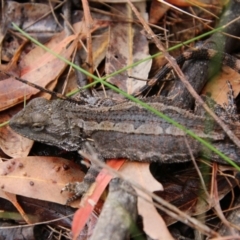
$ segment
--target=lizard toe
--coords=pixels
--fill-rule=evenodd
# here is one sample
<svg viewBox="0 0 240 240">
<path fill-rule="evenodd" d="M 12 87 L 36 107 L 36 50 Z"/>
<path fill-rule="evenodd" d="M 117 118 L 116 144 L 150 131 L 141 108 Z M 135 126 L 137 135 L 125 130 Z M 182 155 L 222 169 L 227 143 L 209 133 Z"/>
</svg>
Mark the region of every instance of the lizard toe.
<svg viewBox="0 0 240 240">
<path fill-rule="evenodd" d="M 74 194 L 72 197 L 68 198 L 67 202 L 66 203 L 67 205 L 72 202 L 76 200 L 81 198 L 88 190 L 90 186 L 89 184 L 83 181 L 84 182 L 75 182 L 66 184 L 64 188 L 62 188 L 61 193 L 65 191 L 66 191 L 70 192 Z"/>
</svg>

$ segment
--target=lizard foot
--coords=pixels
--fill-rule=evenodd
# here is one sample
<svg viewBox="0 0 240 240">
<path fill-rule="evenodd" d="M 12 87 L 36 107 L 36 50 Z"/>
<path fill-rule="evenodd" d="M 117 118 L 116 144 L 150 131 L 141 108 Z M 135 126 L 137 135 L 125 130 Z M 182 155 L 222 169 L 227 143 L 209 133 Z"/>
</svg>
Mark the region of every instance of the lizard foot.
<svg viewBox="0 0 240 240">
<path fill-rule="evenodd" d="M 88 190 L 90 186 L 91 185 L 87 183 L 83 181 L 84 182 L 75 182 L 66 184 L 64 188 L 62 188 L 61 193 L 64 191 L 67 191 L 73 193 L 75 194 L 67 200 L 66 205 L 70 205 L 68 204 L 82 197 Z"/>
<path fill-rule="evenodd" d="M 73 193 L 73 196 L 68 199 L 66 204 L 68 204 L 73 201 L 81 198 L 89 189 L 92 184 L 93 183 L 94 183 L 97 176 L 99 172 L 99 169 L 93 164 L 92 164 L 89 169 L 82 182 L 74 182 L 66 184 L 64 188 L 61 191 L 61 192 L 66 191 Z"/>
</svg>

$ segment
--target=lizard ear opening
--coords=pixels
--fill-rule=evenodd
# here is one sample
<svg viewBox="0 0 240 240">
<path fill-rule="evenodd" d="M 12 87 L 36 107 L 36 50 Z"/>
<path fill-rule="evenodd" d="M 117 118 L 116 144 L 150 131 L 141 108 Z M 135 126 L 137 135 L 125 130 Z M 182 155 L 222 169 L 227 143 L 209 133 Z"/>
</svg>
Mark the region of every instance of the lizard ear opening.
<svg viewBox="0 0 240 240">
<path fill-rule="evenodd" d="M 44 125 L 43 125 L 40 123 L 35 123 L 32 125 L 32 129 L 36 132 L 42 131 L 44 129 Z"/>
</svg>

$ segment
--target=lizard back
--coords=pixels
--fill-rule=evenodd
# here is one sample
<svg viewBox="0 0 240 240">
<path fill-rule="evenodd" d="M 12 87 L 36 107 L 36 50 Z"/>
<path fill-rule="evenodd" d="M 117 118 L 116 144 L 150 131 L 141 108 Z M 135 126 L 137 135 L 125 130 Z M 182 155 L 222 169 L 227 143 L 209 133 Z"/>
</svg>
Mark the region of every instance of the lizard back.
<svg viewBox="0 0 240 240">
<path fill-rule="evenodd" d="M 191 150 L 194 156 L 204 155 L 204 149 L 199 142 L 189 136 L 182 130 L 176 127 L 137 104 L 132 102 L 126 102 L 108 107 L 95 107 L 84 105 L 77 105 L 66 101 L 58 100 L 49 101 L 42 98 L 36 98 L 29 103 L 26 107 L 12 118 L 10 122 L 11 128 L 22 135 L 34 140 L 57 146 L 69 151 L 80 150 L 83 146 L 84 142 L 89 141 L 105 159 L 112 158 L 127 158 L 132 160 L 145 161 L 159 161 L 180 162 L 190 160 L 190 153 L 185 141 L 187 140 Z M 239 157 L 234 145 L 227 140 L 224 131 L 217 125 L 212 123 L 205 118 L 174 106 L 168 106 L 162 103 L 156 102 L 149 102 L 149 105 L 160 111 L 187 128 L 200 137 L 208 140 L 220 148 L 220 150 L 227 154 L 236 161 Z M 220 161 L 218 156 L 212 155 L 213 160 Z M 236 124 L 233 124 L 232 128 L 238 128 Z"/>
</svg>

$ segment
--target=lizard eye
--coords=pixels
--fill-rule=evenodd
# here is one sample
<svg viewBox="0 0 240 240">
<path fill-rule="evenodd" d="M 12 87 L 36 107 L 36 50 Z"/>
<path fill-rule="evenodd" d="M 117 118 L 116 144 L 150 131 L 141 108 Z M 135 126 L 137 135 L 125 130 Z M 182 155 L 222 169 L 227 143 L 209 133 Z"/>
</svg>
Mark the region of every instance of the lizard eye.
<svg viewBox="0 0 240 240">
<path fill-rule="evenodd" d="M 32 125 L 32 129 L 37 132 L 38 131 L 42 131 L 44 129 L 44 125 L 43 125 L 39 123 L 35 123 Z"/>
</svg>

